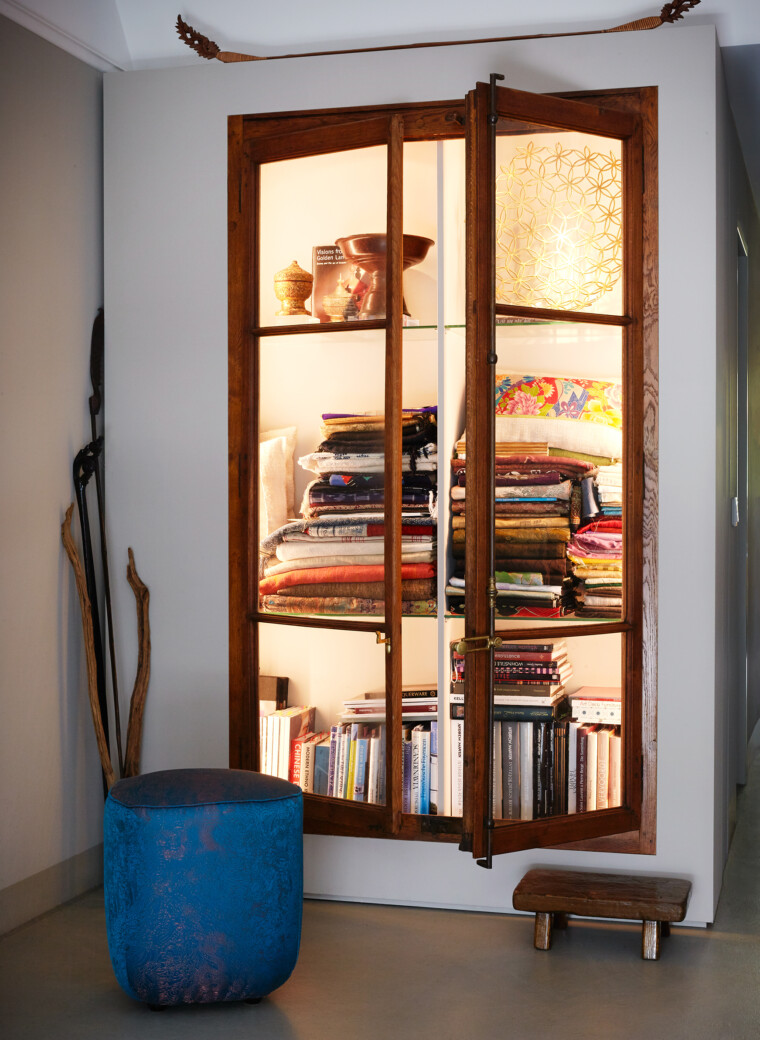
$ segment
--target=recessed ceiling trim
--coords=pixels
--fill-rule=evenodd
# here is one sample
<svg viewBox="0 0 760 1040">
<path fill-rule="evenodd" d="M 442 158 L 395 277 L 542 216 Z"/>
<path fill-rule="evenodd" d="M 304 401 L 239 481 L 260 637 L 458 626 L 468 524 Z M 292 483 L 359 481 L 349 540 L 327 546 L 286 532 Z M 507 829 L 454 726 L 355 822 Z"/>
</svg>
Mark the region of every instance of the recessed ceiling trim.
<svg viewBox="0 0 760 1040">
<path fill-rule="evenodd" d="M 115 62 L 109 57 L 73 35 L 65 31 L 58 26 L 14 0 L 0 0 L 0 13 L 18 24 L 62 49 L 68 53 L 101 71 L 124 71 L 126 67 Z"/>
</svg>

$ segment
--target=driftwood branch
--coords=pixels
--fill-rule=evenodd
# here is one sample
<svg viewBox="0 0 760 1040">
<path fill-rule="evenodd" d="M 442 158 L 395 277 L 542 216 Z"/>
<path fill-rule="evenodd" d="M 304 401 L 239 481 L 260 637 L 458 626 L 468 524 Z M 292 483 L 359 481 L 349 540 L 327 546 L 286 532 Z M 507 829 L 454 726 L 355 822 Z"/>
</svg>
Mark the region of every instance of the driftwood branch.
<svg viewBox="0 0 760 1040">
<path fill-rule="evenodd" d="M 91 606 L 87 591 L 84 569 L 71 533 L 71 519 L 74 507 L 73 502 L 67 510 L 61 530 L 63 544 L 73 568 L 80 605 L 84 640 L 89 700 L 96 738 L 104 778 L 109 791 L 115 781 L 115 777 L 106 741 L 98 696 L 97 671 Z"/>
<path fill-rule="evenodd" d="M 124 777 L 134 776 L 139 773 L 144 710 L 150 675 L 151 651 L 149 613 L 149 590 L 140 579 L 135 566 L 133 550 L 129 547 L 128 552 L 129 562 L 127 570 L 127 579 L 134 593 L 136 602 L 138 635 L 138 665 L 131 699 L 127 733 L 124 769 Z"/>
<path fill-rule="evenodd" d="M 673 0 L 664 5 L 659 16 L 650 16 L 617 26 L 594 30 L 494 37 L 478 39 L 427 42 L 344 49 L 329 51 L 292 53 L 266 56 L 261 56 L 221 50 L 217 44 L 194 29 L 178 15 L 176 25 L 178 35 L 186 44 L 203 58 L 209 60 L 216 59 L 224 63 L 286 59 L 306 57 L 323 57 L 340 55 L 488 43 L 498 43 L 594 35 L 615 32 L 651 30 L 683 18 L 684 14 L 699 4 L 700 0 Z"/>
</svg>

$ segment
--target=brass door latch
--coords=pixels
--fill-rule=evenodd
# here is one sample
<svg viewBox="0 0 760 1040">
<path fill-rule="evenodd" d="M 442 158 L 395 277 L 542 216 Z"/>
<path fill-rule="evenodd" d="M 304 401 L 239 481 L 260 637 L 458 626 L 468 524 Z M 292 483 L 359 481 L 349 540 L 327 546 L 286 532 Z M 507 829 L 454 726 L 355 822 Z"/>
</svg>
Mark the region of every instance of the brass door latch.
<svg viewBox="0 0 760 1040">
<path fill-rule="evenodd" d="M 387 653 L 391 653 L 391 637 L 383 635 L 381 631 L 375 631 L 376 639 L 376 644 L 385 644 Z"/>
<path fill-rule="evenodd" d="M 493 637 L 485 635 L 464 638 L 457 643 L 455 647 L 456 652 L 462 655 L 471 652 L 476 652 L 482 650 L 487 650 L 500 647 L 503 643 L 503 639 L 498 636 Z M 480 646 L 473 646 L 467 645 L 479 642 L 484 644 Z"/>
</svg>

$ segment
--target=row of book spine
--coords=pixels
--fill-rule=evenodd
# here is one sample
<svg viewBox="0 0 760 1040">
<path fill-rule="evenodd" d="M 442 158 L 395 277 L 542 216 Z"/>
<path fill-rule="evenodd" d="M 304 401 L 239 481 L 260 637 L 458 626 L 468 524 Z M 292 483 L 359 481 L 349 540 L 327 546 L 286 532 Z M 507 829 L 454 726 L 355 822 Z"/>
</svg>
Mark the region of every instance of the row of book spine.
<svg viewBox="0 0 760 1040">
<path fill-rule="evenodd" d="M 402 812 L 425 815 L 438 813 L 438 724 L 435 719 L 428 723 L 419 723 L 413 726 L 405 725 L 402 730 Z"/>
<path fill-rule="evenodd" d="M 515 721 L 496 721 L 493 730 L 492 804 L 494 818 L 528 820 L 616 807 L 621 804 L 621 736 L 619 726 L 588 726 L 572 721 L 521 722 Z M 451 812 L 455 817 L 463 812 L 463 759 L 464 719 L 451 719 Z"/>
<path fill-rule="evenodd" d="M 382 804 L 385 799 L 385 726 L 379 723 L 363 724 L 357 721 L 332 725 L 329 736 L 327 772 L 324 791 L 314 791 L 333 797 L 359 802 Z"/>
</svg>

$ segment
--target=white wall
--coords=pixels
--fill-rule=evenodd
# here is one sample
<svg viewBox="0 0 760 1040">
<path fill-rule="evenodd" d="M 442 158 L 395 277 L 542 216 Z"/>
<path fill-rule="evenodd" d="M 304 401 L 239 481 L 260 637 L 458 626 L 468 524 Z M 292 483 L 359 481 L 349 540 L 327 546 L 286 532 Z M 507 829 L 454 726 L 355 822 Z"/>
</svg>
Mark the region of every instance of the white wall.
<svg viewBox="0 0 760 1040">
<path fill-rule="evenodd" d="M 736 409 L 741 406 L 736 399 L 740 375 L 738 352 L 737 228 L 748 246 L 750 334 L 747 346 L 750 389 L 757 387 L 760 346 L 759 308 L 760 290 L 760 223 L 739 146 L 720 64 L 716 76 L 719 147 L 717 169 L 717 257 L 718 263 L 716 329 L 716 534 L 715 585 L 716 621 L 716 672 L 715 737 L 716 759 L 721 765 L 716 772 L 715 825 L 715 894 L 717 898 L 730 837 L 737 783 L 744 782 L 746 741 L 758 719 L 760 687 L 757 665 L 760 643 L 757 626 L 757 569 L 760 564 L 760 540 L 758 508 L 758 423 L 757 394 L 749 393 L 748 435 L 750 460 L 747 508 L 740 511 L 740 526 L 731 526 L 731 498 L 738 493 Z M 747 700 L 743 700 L 742 679 L 746 659 L 749 666 Z M 742 602 L 747 582 L 750 590 L 748 617 Z"/>
<path fill-rule="evenodd" d="M 680 27 L 649 33 L 454 48 L 445 52 L 412 52 L 106 75 L 105 82 L 105 172 L 108 423 L 112 554 L 117 557 L 133 545 L 143 578 L 151 589 L 153 670 L 145 721 L 144 769 L 227 762 L 226 120 L 227 114 L 460 97 L 491 72 L 505 73 L 505 85 L 540 92 L 656 85 L 660 88 L 660 521 L 658 853 L 652 858 L 541 851 L 502 857 L 488 873 L 451 846 L 310 836 L 306 844 L 306 888 L 309 893 L 338 897 L 509 910 L 513 886 L 529 864 L 548 862 L 679 874 L 695 880 L 689 920 L 710 921 L 714 907 L 713 864 L 715 604 L 703 577 L 714 572 L 715 511 L 696 508 L 684 517 L 684 445 L 693 461 L 689 487 L 715 487 L 715 41 L 712 27 Z M 119 588 L 117 625 L 121 661 L 136 659 L 129 595 Z"/>
<path fill-rule="evenodd" d="M 102 74 L 0 17 L 0 141 L 0 311 L 3 323 L 0 344 L 0 532 L 0 800 L 0 892 L 98 845 L 101 839 L 102 787 L 87 698 L 79 609 L 70 567 L 61 545 L 60 524 L 73 495 L 72 464 L 74 455 L 89 438 L 88 398 L 90 330 L 102 296 Z M 56 886 L 47 906 L 43 885 L 29 904 L 30 916 L 76 894 Z M 0 899 L 0 929 L 18 922 L 14 914 L 21 896 L 16 889 L 11 899 Z"/>
</svg>

